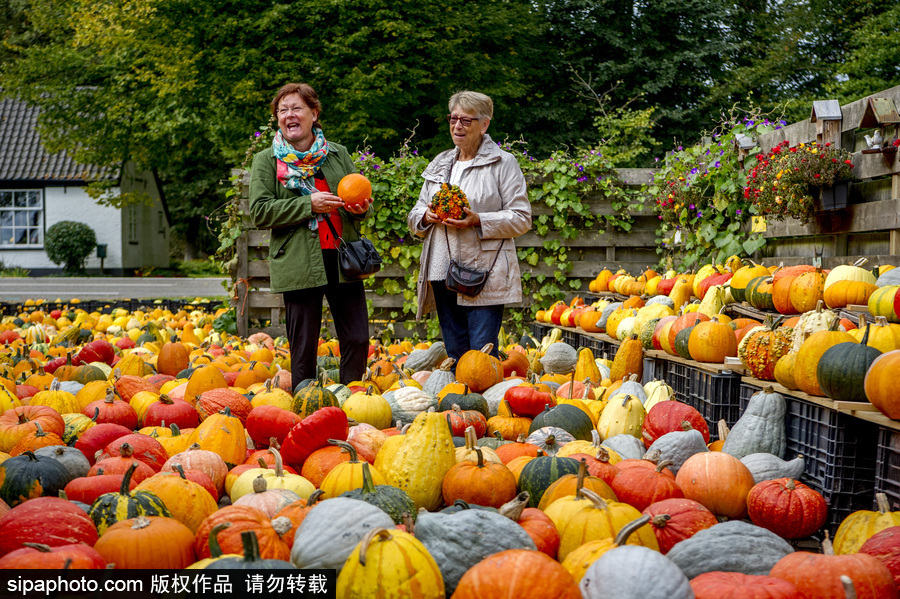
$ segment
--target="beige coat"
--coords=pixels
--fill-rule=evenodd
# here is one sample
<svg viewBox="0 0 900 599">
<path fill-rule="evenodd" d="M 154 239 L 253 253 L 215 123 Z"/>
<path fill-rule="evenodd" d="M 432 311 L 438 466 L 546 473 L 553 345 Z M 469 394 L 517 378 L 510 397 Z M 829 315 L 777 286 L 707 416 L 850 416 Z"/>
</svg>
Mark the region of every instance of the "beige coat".
<svg viewBox="0 0 900 599">
<path fill-rule="evenodd" d="M 479 214 L 481 226 L 459 230 L 459 246 L 451 242 L 451 256 L 463 265 L 487 271 L 502 243 L 502 249 L 484 289 L 476 298 L 458 297 L 459 305 L 480 306 L 522 302 L 522 286 L 514 239 L 530 230 L 532 222 L 531 206 L 527 196 L 525 179 L 515 157 L 499 148 L 489 135 L 485 135 L 477 155 L 463 172 L 459 185 L 466 194 L 473 211 Z M 431 243 L 444 243 L 443 225 L 424 224 L 422 220 L 430 201 L 442 182 L 448 181 L 450 167 L 457 152 L 455 148 L 438 154 L 423 173 L 424 182 L 418 201 L 408 215 L 408 225 L 413 234 L 424 239 L 417 289 L 418 293 L 417 320 L 435 309 L 434 298 L 431 285 L 427 279 Z"/>
</svg>

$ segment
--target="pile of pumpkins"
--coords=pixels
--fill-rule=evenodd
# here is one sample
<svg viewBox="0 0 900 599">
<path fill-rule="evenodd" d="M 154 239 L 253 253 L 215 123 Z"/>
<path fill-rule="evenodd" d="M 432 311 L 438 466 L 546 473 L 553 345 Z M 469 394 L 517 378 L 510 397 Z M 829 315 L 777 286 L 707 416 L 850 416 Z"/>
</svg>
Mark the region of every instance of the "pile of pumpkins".
<svg viewBox="0 0 900 599">
<path fill-rule="evenodd" d="M 776 381 L 786 388 L 836 400 L 870 402 L 891 419 L 900 419 L 900 396 L 893 392 L 893 381 L 900 366 L 900 270 L 885 265 L 871 272 L 861 264 L 843 265 L 826 272 L 812 266 L 768 267 L 753 263 L 743 265 L 735 257 L 723 266 L 706 265 L 696 274 L 676 275 L 666 278 L 649 271 L 636 278 L 623 273 L 614 274 L 604 270 L 592 284 L 595 290 L 640 291 L 624 300 L 602 299 L 588 305 L 579 297 L 568 304 L 560 302 L 537 315 L 538 320 L 607 334 L 618 340 L 638 338 L 644 350 L 662 350 L 671 355 L 700 362 L 723 363 L 727 357 L 737 357 L 754 377 L 764 381 Z M 721 313 L 728 304 L 743 301 L 767 312 L 763 319 L 734 318 Z M 867 305 L 875 321 L 859 327 L 849 319 L 840 317 L 837 310 L 848 305 Z"/>
<path fill-rule="evenodd" d="M 6 323 L 0 417 L 0 568 L 247 568 L 251 569 L 332 568 L 338 571 L 337 597 L 722 597 L 728 588 L 776 589 L 786 597 L 841 597 L 847 584 L 860 597 L 896 597 L 900 570 L 888 557 L 897 549 L 900 512 L 856 512 L 842 524 L 826 553 L 795 552 L 788 540 L 816 534 L 826 519 L 825 498 L 797 480 L 803 470 L 803 458 L 785 456 L 784 398 L 768 390 L 756 395 L 724 441 L 711 441 L 707 423 L 695 409 L 672 399 L 671 389 L 660 381 L 640 385 L 641 345 L 623 343 L 611 362 L 558 341 L 559 333 L 504 346 L 498 359 L 490 346 L 467 352 L 454 364 L 440 343 L 373 343 L 367 375 L 345 387 L 331 380 L 341 352 L 335 341 L 321 342 L 318 379 L 292 382 L 285 343 L 262 334 L 246 340 L 205 330 L 209 315 L 160 313 L 130 315 L 136 327 L 96 328 L 102 316 L 78 312 L 62 317 L 22 315 Z M 49 340 L 26 343 L 27 328 L 43 325 Z"/>
</svg>

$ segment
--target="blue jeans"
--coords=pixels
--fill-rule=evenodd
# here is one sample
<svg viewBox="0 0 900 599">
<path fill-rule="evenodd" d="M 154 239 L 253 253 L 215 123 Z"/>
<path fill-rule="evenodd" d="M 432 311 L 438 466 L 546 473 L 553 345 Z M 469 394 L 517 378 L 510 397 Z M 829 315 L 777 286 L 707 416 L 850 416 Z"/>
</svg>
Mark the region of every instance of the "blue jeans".
<svg viewBox="0 0 900 599">
<path fill-rule="evenodd" d="M 472 349 L 479 350 L 489 343 L 493 344 L 492 355 L 498 357 L 498 337 L 504 309 L 504 305 L 476 306 L 457 305 L 457 293 L 447 290 L 443 281 L 430 281 L 433 289 L 442 336 L 448 355 L 458 361 L 463 354 Z"/>
</svg>

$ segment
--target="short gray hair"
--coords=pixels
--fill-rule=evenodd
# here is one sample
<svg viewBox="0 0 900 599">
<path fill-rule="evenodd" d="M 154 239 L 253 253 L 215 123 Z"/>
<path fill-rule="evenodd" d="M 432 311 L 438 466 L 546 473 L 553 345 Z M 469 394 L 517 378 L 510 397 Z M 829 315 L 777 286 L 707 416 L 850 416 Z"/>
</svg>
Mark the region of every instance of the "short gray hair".
<svg viewBox="0 0 900 599">
<path fill-rule="evenodd" d="M 493 103 L 490 97 L 484 94 L 478 92 L 463 90 L 452 95 L 449 101 L 449 109 L 451 113 L 454 108 L 458 106 L 463 110 L 468 113 L 477 115 L 478 118 L 490 120 L 493 115 Z"/>
</svg>

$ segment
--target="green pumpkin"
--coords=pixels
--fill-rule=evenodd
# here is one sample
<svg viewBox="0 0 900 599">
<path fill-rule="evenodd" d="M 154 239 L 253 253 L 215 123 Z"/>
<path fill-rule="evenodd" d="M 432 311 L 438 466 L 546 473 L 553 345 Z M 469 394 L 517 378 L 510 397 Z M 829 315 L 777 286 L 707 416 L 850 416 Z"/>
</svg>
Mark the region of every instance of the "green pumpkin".
<svg viewBox="0 0 900 599">
<path fill-rule="evenodd" d="M 65 444 L 72 446 L 77 440 L 80 435 L 94 424 L 99 415 L 99 408 L 95 407 L 93 417 L 89 419 L 86 415 L 78 413 L 68 413 L 62 415 L 65 425 L 64 432 L 62 438 Z"/>
<path fill-rule="evenodd" d="M 651 350 L 655 349 L 653 345 L 653 334 L 656 326 L 660 319 L 658 318 L 653 318 L 645 323 L 639 335 L 643 349 L 647 350 Z"/>
<path fill-rule="evenodd" d="M 692 359 L 688 348 L 690 334 L 696 325 L 681 330 L 677 334 L 675 340 L 674 348 L 676 352 L 680 357 L 688 360 Z"/>
<path fill-rule="evenodd" d="M 525 465 L 520 474 L 518 487 L 519 492 L 526 491 L 530 494 L 528 507 L 537 507 L 541 498 L 548 487 L 554 482 L 564 475 L 569 474 L 577 475 L 580 467 L 579 461 L 572 458 L 548 456 L 540 456 L 531 460 Z"/>
<path fill-rule="evenodd" d="M 773 300 L 772 290 L 770 286 L 767 291 L 760 289 L 768 283 L 771 283 L 772 277 L 769 275 L 754 278 L 747 284 L 746 291 L 746 298 L 748 302 L 753 307 L 763 311 L 775 311 Z"/>
<path fill-rule="evenodd" d="M 572 404 L 560 404 L 552 408 L 548 406 L 534 418 L 529 429 L 529 434 L 541 428 L 549 426 L 561 428 L 572 435 L 577 440 L 591 441 L 594 427 L 590 417 L 582 410 Z"/>
<path fill-rule="evenodd" d="M 379 508 L 390 516 L 397 525 L 403 523 L 404 514 L 408 514 L 415 522 L 417 511 L 415 504 L 409 495 L 400 488 L 389 485 L 375 485 L 367 462 L 363 462 L 362 468 L 363 474 L 363 487 L 344 492 L 341 496 L 364 501 Z"/>
<path fill-rule="evenodd" d="M 102 369 L 96 366 L 86 364 L 76 368 L 68 380 L 77 382 L 83 385 L 96 380 L 107 380 L 107 376 Z"/>
<path fill-rule="evenodd" d="M 68 471 L 59 461 L 51 457 L 39 456 L 30 451 L 25 451 L 20 455 L 9 458 L 0 463 L 0 498 L 12 507 L 29 499 L 45 496 L 58 496 L 59 492 L 64 489 L 70 478 Z"/>
<path fill-rule="evenodd" d="M 324 382 L 321 377 L 318 382 L 306 386 L 301 388 L 294 394 L 290 410 L 304 418 L 324 407 L 341 407 L 336 395 L 324 385 Z"/>
<path fill-rule="evenodd" d="M 328 355 L 317 356 L 317 367 L 327 370 L 334 369 L 338 369 L 340 365 L 340 356 L 335 356 L 330 349 Z"/>
<path fill-rule="evenodd" d="M 495 431 L 494 436 L 486 436 L 481 438 L 476 441 L 476 447 L 487 447 L 491 449 L 496 449 L 501 446 L 513 442 L 503 438 L 502 435 L 499 431 Z M 465 446 L 465 441 L 464 443 L 460 446 Z"/>
<path fill-rule="evenodd" d="M 117 522 L 141 516 L 158 516 L 171 517 L 171 514 L 160 498 L 154 493 L 147 491 L 130 491 L 130 482 L 138 463 L 134 462 L 125 473 L 119 493 L 106 493 L 97 498 L 91 506 L 88 514 L 95 523 L 99 536 L 103 534 L 108 528 Z"/>
<path fill-rule="evenodd" d="M 487 401 L 481 394 L 470 392 L 464 393 L 448 393 L 441 401 L 438 407 L 438 411 L 445 411 L 452 410 L 453 405 L 458 405 L 461 410 L 465 411 L 472 410 L 480 412 L 486 419 L 491 417 L 490 410 Z"/>
<path fill-rule="evenodd" d="M 868 325 L 860 343 L 852 342 L 839 343 L 826 350 L 820 359 L 817 368 L 817 377 L 819 386 L 828 398 L 838 401 L 851 401 L 868 402 L 864 387 L 865 376 L 870 366 L 882 353 L 878 349 L 867 346 L 868 338 L 871 325 Z"/>
</svg>

